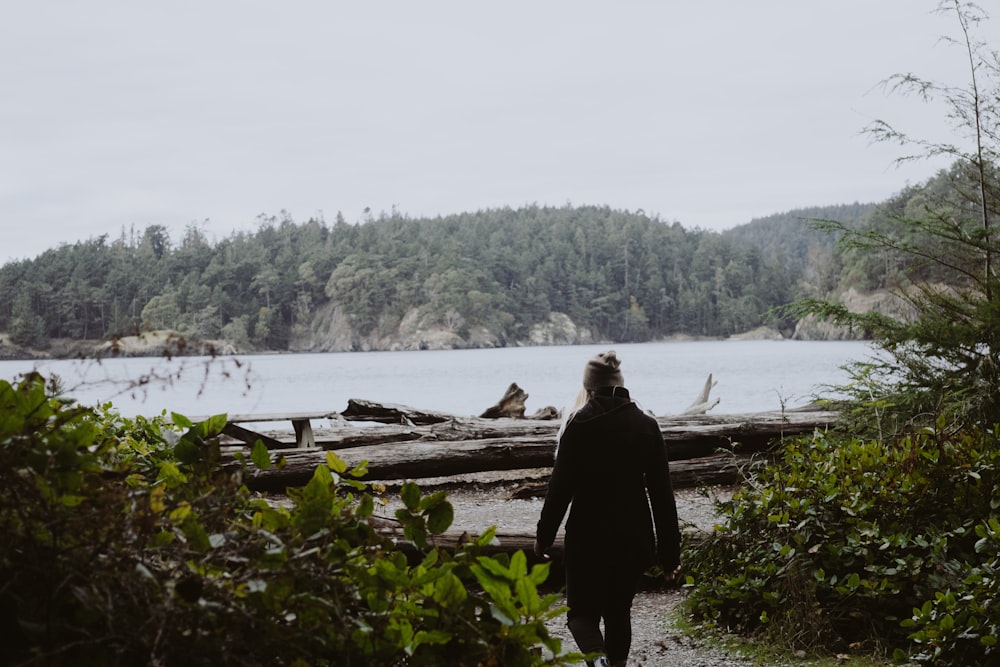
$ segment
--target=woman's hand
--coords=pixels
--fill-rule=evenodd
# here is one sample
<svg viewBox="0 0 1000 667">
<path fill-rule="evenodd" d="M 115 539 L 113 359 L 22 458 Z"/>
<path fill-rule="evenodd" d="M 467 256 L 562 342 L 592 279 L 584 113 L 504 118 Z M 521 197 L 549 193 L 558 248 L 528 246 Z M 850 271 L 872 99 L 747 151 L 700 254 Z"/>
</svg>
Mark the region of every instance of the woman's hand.
<svg viewBox="0 0 1000 667">
<path fill-rule="evenodd" d="M 542 546 L 540 542 L 536 539 L 534 543 L 533 551 L 537 557 L 544 559 L 548 559 L 549 557 L 547 553 L 545 553 L 546 549 Z"/>
</svg>

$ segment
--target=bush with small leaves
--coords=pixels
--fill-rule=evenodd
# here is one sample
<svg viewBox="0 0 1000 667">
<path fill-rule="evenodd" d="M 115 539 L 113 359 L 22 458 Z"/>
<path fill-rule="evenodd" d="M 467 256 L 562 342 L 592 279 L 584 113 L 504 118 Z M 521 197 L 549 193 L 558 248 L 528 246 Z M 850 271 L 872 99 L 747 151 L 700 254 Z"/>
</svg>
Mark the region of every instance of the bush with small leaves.
<svg viewBox="0 0 1000 667">
<path fill-rule="evenodd" d="M 14 384 L 0 380 L 0 623 L 4 629 L 3 664 L 90 665 L 415 665 L 567 665 L 580 656 L 563 653 L 559 639 L 548 634 L 546 622 L 564 613 L 554 595 L 539 596 L 538 587 L 549 574 L 546 564 L 529 569 L 523 553 L 493 558 L 481 552 L 495 537 L 490 528 L 450 552 L 434 547 L 434 536 L 449 528 L 453 511 L 444 494 L 422 495 L 415 483 L 403 486 L 402 539 L 380 531 L 371 519 L 376 502 L 369 487 L 360 480 L 365 466 L 350 469 L 331 451 L 305 487 L 288 490 L 289 504 L 250 494 L 242 481 L 275 463 L 261 442 L 233 465 L 221 460 L 217 437 L 227 420 L 223 414 L 196 424 L 176 413 L 170 419 L 122 419 L 108 405 L 94 411 L 57 398 L 57 388 L 35 373 Z"/>
<path fill-rule="evenodd" d="M 999 590 L 992 572 L 997 559 L 990 526 L 982 518 L 995 516 L 1000 503 L 1000 453 L 995 444 L 1000 435 L 997 431 L 949 433 L 941 428 L 882 443 L 822 434 L 788 443 L 782 460 L 763 469 L 719 508 L 727 521 L 685 555 L 691 592 L 686 603 L 695 616 L 724 628 L 751 634 L 758 633 L 798 648 L 846 649 L 849 645 L 908 653 L 912 640 L 939 645 L 942 637 L 931 621 L 952 612 L 955 633 L 948 635 L 948 648 L 954 650 L 963 632 L 978 639 L 959 661 L 938 664 L 971 665 L 973 655 L 987 656 L 996 635 L 995 598 Z M 963 613 L 957 616 L 949 606 L 949 590 Z M 923 634 L 912 634 L 913 625 L 921 625 Z"/>
</svg>

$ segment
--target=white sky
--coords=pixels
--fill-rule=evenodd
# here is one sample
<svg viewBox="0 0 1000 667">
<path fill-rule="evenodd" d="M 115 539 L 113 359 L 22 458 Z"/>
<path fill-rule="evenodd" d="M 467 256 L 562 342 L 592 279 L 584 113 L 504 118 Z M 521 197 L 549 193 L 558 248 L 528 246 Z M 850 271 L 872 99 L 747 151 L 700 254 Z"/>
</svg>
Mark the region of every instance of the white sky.
<svg viewBox="0 0 1000 667">
<path fill-rule="evenodd" d="M 350 223 L 393 207 L 412 218 L 526 204 L 595 204 L 656 214 L 689 228 L 722 229 L 797 207 L 881 200 L 932 175 L 944 163 L 892 166 L 902 148 L 873 144 L 860 131 L 874 119 L 884 119 L 923 139 L 953 138 L 940 109 L 883 93 L 878 83 L 903 71 L 954 85 L 966 85 L 968 65 L 961 51 L 938 40 L 959 33 L 955 18 L 933 13 L 937 0 L 615 0 L 548 0 L 379 2 L 222 0 L 157 2 L 64 0 L 4 3 L 0 20 L 0 263 L 106 233 L 114 239 L 124 226 L 166 225 L 176 243 L 193 222 L 217 240 L 237 229 L 257 229 L 257 217 L 287 210 L 298 223 L 319 214 L 331 223 L 339 210 Z"/>
</svg>

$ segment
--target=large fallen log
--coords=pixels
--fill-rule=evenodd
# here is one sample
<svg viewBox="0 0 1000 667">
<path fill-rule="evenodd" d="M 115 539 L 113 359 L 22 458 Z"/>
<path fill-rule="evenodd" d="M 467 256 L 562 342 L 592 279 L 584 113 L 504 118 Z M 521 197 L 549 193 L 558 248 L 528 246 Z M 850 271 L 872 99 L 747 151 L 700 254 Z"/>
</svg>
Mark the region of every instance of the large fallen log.
<svg viewBox="0 0 1000 667">
<path fill-rule="evenodd" d="M 667 445 L 671 460 L 702 457 L 721 449 L 748 453 L 765 449 L 774 438 L 805 433 L 829 427 L 836 421 L 837 413 L 814 410 L 732 415 L 682 415 L 658 417 L 658 422 Z M 449 416 L 446 420 L 406 426 L 395 423 L 370 424 L 362 426 L 352 422 L 344 422 L 314 430 L 315 444 L 322 449 L 341 449 L 377 445 L 392 447 L 413 441 L 516 440 L 526 438 L 554 443 L 559 426 L 557 422 L 546 420 L 464 418 Z M 269 440 L 284 440 L 292 447 L 296 441 L 291 433 L 266 432 Z M 373 404 L 365 402 L 372 413 L 387 414 Z M 386 407 L 390 412 L 402 406 Z M 404 412 L 413 416 L 417 412 Z"/>
<path fill-rule="evenodd" d="M 554 459 L 555 439 L 552 428 L 536 428 L 543 422 L 525 422 L 521 420 L 505 420 L 517 424 L 520 429 L 525 423 L 537 425 L 525 435 L 507 435 L 526 431 L 503 428 L 500 422 L 490 421 L 492 431 L 468 429 L 457 421 L 426 433 L 427 439 L 398 441 L 373 445 L 357 446 L 341 450 L 339 454 L 351 467 L 367 460 L 369 479 L 388 480 L 439 477 L 500 470 L 517 470 L 550 467 Z M 734 422 L 724 421 L 720 416 L 677 419 L 660 418 L 659 422 L 671 462 L 703 458 L 723 451 L 744 454 L 766 451 L 776 438 L 810 432 L 831 425 L 836 417 L 835 413 L 775 413 L 740 417 Z M 288 450 L 284 457 L 284 464 L 256 474 L 248 485 L 255 490 L 276 491 L 306 483 L 317 465 L 325 461 L 326 455 L 323 450 Z M 471 436 L 465 439 L 451 439 L 460 434 Z"/>
<path fill-rule="evenodd" d="M 554 445 L 530 440 L 515 445 L 509 441 L 496 442 L 460 441 L 444 443 L 411 443 L 390 448 L 354 448 L 338 453 L 350 468 L 366 460 L 368 473 L 365 479 L 371 481 L 437 478 L 495 471 L 549 469 L 553 460 Z M 749 455 L 725 455 L 675 461 L 670 464 L 671 481 L 675 488 L 685 488 L 734 484 L 740 481 L 753 460 Z M 315 451 L 286 453 L 283 464 L 254 474 L 247 481 L 248 489 L 261 492 L 282 493 L 288 488 L 306 485 L 316 468 L 327 459 L 325 452 Z M 543 497 L 547 481 L 524 483 L 511 497 Z"/>
<path fill-rule="evenodd" d="M 373 446 L 350 448 L 337 453 L 351 468 L 366 460 L 368 471 L 367 480 L 387 480 L 441 477 L 496 470 L 513 470 L 551 466 L 555 444 L 549 439 L 527 438 L 505 438 L 500 439 L 435 442 L 417 442 L 397 443 L 390 446 Z M 248 488 L 259 491 L 280 492 L 289 487 L 301 486 L 308 482 L 317 466 L 326 461 L 326 451 L 290 451 L 284 455 L 284 464 L 255 474 L 247 483 Z"/>
<path fill-rule="evenodd" d="M 774 441 L 786 437 L 811 433 L 818 429 L 828 428 L 837 421 L 837 412 L 815 411 L 811 412 L 772 412 L 747 415 L 708 415 L 664 417 L 657 418 L 671 460 L 701 457 L 719 450 L 747 453 L 766 451 Z"/>
<path fill-rule="evenodd" d="M 702 458 L 677 461 L 670 464 L 670 475 L 672 487 L 676 489 L 715 486 L 729 486 L 741 483 L 745 476 L 764 463 L 766 458 L 757 456 L 725 454 Z M 506 496 L 511 499 L 543 498 L 547 490 L 548 480 L 534 480 L 519 485 Z"/>
</svg>

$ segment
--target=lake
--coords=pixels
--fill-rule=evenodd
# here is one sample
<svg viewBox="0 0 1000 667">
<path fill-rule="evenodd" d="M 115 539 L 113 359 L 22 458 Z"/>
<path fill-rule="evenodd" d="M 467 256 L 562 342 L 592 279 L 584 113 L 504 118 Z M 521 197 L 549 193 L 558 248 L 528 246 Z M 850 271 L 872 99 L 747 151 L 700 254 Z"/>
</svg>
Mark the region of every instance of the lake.
<svg viewBox="0 0 1000 667">
<path fill-rule="evenodd" d="M 169 360 L 158 358 L 106 359 L 102 361 L 0 361 L 0 377 L 10 380 L 31 369 L 60 376 L 68 395 L 89 406 L 111 401 L 123 416 L 154 415 L 164 410 L 192 416 L 225 413 L 234 414 L 345 410 L 350 397 L 466 416 L 478 414 L 497 402 L 511 382 L 517 382 L 528 394 L 527 413 L 552 405 L 559 408 L 571 403 L 581 386 L 584 364 L 595 353 L 614 348 L 622 362 L 622 372 L 635 400 L 658 415 L 680 412 L 693 402 L 710 372 L 718 383 L 711 395 L 722 399 L 712 414 L 757 412 L 793 407 L 809 402 L 816 394 L 831 395 L 826 387 L 847 381 L 844 363 L 869 359 L 875 353 L 868 343 L 853 341 L 689 341 L 634 344 L 537 347 L 437 351 L 277 354 L 211 358 L 188 357 Z"/>
</svg>

